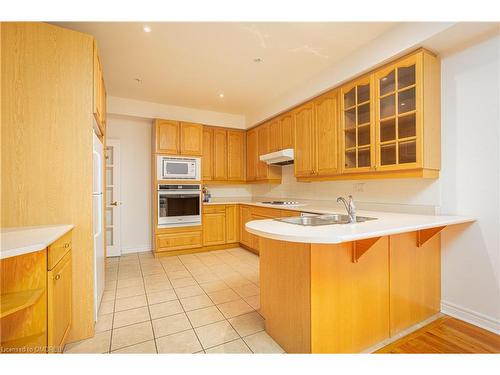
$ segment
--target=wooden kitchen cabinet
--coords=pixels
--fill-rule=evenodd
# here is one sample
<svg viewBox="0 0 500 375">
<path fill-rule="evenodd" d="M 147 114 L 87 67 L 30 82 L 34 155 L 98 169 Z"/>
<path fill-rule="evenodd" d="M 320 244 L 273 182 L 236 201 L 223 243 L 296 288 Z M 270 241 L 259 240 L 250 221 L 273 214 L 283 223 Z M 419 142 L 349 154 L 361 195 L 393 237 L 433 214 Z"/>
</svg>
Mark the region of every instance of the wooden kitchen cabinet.
<svg viewBox="0 0 500 375">
<path fill-rule="evenodd" d="M 175 155 L 202 156 L 203 151 L 203 126 L 199 124 L 188 123 L 169 120 L 165 120 L 157 119 L 155 122 L 155 135 L 156 153 Z"/>
<path fill-rule="evenodd" d="M 101 134 L 101 136 L 105 136 L 106 122 L 106 93 L 103 72 L 97 45 L 94 40 L 93 53 L 93 113 Z"/>
<path fill-rule="evenodd" d="M 253 245 L 253 238 L 254 236 L 245 229 L 245 224 L 250 221 L 252 220 L 252 215 L 250 206 L 241 205 L 240 208 L 240 243 L 241 243 L 248 247 L 252 247 Z"/>
<path fill-rule="evenodd" d="M 268 175 L 268 166 L 266 162 L 260 161 L 259 156 L 269 153 L 269 122 L 264 124 L 257 127 L 257 136 L 258 144 L 257 151 L 258 149 L 257 168 L 257 173 L 256 180 L 263 180 L 267 179 Z"/>
<path fill-rule="evenodd" d="M 341 87 L 340 92 L 341 100 L 341 165 L 343 173 L 356 173 L 373 171 L 375 164 L 375 132 L 374 121 L 375 117 L 374 112 L 374 90 L 373 75 L 366 75 Z"/>
<path fill-rule="evenodd" d="M 338 140 L 337 136 L 338 128 L 338 91 L 331 91 L 313 100 L 315 114 L 314 125 L 314 174 L 320 176 L 333 175 L 339 173 L 338 162 Z"/>
<path fill-rule="evenodd" d="M 203 146 L 203 161 L 202 165 L 203 175 L 203 180 L 210 181 L 214 183 L 226 182 L 228 183 L 245 181 L 245 159 L 246 149 L 245 132 L 242 131 L 211 127 L 204 127 L 203 134 L 204 143 Z"/>
<path fill-rule="evenodd" d="M 199 124 L 190 123 L 184 122 L 180 122 L 180 145 L 179 152 L 181 155 L 198 156 L 202 155 L 203 149 L 203 125 Z"/>
<path fill-rule="evenodd" d="M 52 269 L 48 271 L 47 278 L 48 302 L 47 306 L 48 310 L 48 351 L 59 351 L 63 348 L 71 326 L 72 317 L 72 253 L 70 249 L 64 256 Z"/>
<path fill-rule="evenodd" d="M 226 243 L 237 243 L 239 240 L 239 234 L 240 230 L 239 223 L 239 212 L 238 205 L 226 205 L 225 208 L 226 230 Z"/>
<path fill-rule="evenodd" d="M 247 181 L 251 182 L 255 181 L 260 182 L 278 183 L 281 182 L 281 168 L 276 166 L 269 166 L 267 163 L 260 161 L 259 156 L 270 152 L 269 146 L 270 138 L 270 127 L 269 123 L 265 123 L 247 132 Z"/>
<path fill-rule="evenodd" d="M 438 170 L 440 166 L 440 113 L 439 106 L 440 84 L 440 75 L 439 60 L 431 53 L 425 50 L 421 50 L 416 53 L 398 60 L 394 63 L 376 71 L 374 75 L 375 89 L 376 117 L 375 123 L 376 135 L 376 171 L 389 171 L 419 169 Z"/>
<path fill-rule="evenodd" d="M 228 149 L 227 158 L 228 168 L 227 177 L 228 181 L 245 181 L 245 156 L 246 152 L 245 145 L 245 132 L 239 131 L 227 130 L 227 145 Z"/>
<path fill-rule="evenodd" d="M 315 154 L 314 151 L 314 107 L 312 102 L 308 102 L 294 111 L 295 131 L 295 158 L 294 162 L 295 174 L 296 177 L 311 177 L 314 173 Z"/>
<path fill-rule="evenodd" d="M 177 155 L 179 154 L 180 134 L 180 127 L 179 122 L 175 121 L 167 120 L 156 120 L 155 128 L 156 138 L 156 152 L 166 154 Z"/>
<path fill-rule="evenodd" d="M 273 152 L 278 151 L 282 149 L 282 128 L 280 119 L 275 119 L 269 123 L 269 152 Z"/>
<path fill-rule="evenodd" d="M 202 246 L 202 231 L 200 227 L 182 227 L 178 228 L 170 228 L 165 232 L 156 235 L 155 252 L 168 252 L 178 250 L 182 250 L 198 248 Z"/>
<path fill-rule="evenodd" d="M 214 178 L 212 179 L 222 181 L 227 180 L 227 134 L 226 130 L 218 129 L 214 129 L 214 165 L 213 170 Z"/>
<path fill-rule="evenodd" d="M 294 148 L 294 124 L 293 115 L 290 111 L 280 117 L 281 137 L 281 148 L 284 149 Z"/>
<path fill-rule="evenodd" d="M 214 156 L 213 143 L 213 128 L 204 127 L 203 132 L 203 142 L 202 165 L 202 181 L 208 181 L 213 179 L 213 160 Z"/>
<path fill-rule="evenodd" d="M 218 245 L 226 243 L 226 210 L 224 205 L 214 205 L 212 206 L 204 206 L 202 221 L 203 225 L 203 246 Z"/>
<path fill-rule="evenodd" d="M 246 160 L 247 168 L 247 181 L 255 181 L 257 177 L 257 164 L 258 152 L 257 133 L 257 129 L 251 129 L 246 133 L 247 141 L 247 156 Z"/>
</svg>

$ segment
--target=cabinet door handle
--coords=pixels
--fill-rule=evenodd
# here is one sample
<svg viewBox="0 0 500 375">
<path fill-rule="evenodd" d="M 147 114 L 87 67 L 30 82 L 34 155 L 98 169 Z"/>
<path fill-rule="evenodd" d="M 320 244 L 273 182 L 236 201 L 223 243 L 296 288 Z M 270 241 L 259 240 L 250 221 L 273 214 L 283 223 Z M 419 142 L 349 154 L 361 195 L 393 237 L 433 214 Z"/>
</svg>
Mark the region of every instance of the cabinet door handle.
<svg viewBox="0 0 500 375">
<path fill-rule="evenodd" d="M 69 248 L 70 247 L 70 243 L 65 243 L 64 246 L 64 248 Z"/>
<path fill-rule="evenodd" d="M 54 278 L 56 281 L 60 279 L 61 275 L 60 274 L 57 274 L 57 276 L 56 274 Z"/>
</svg>

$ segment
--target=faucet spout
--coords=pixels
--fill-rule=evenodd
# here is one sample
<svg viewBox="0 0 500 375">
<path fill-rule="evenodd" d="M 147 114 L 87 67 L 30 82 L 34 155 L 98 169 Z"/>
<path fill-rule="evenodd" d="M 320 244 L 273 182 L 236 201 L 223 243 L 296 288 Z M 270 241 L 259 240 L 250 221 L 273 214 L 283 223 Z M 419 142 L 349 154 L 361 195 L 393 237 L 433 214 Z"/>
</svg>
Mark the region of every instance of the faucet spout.
<svg viewBox="0 0 500 375">
<path fill-rule="evenodd" d="M 348 215 L 350 224 L 351 223 L 355 223 L 357 222 L 356 215 L 356 209 L 354 203 L 354 201 L 352 195 L 348 195 L 348 202 L 345 198 L 341 197 L 338 197 L 337 200 L 338 203 L 342 202 L 343 203 Z"/>
</svg>

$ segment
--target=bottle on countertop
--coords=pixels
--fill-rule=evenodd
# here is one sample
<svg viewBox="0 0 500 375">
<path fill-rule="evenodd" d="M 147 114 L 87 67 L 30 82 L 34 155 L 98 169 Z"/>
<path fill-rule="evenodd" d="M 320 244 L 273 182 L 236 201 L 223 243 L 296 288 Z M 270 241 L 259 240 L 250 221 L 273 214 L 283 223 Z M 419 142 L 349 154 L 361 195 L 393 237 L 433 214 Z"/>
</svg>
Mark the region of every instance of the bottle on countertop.
<svg viewBox="0 0 500 375">
<path fill-rule="evenodd" d="M 207 187 L 205 186 L 203 186 L 202 191 L 203 198 L 203 202 L 208 203 L 211 201 L 211 195 L 208 191 Z"/>
</svg>

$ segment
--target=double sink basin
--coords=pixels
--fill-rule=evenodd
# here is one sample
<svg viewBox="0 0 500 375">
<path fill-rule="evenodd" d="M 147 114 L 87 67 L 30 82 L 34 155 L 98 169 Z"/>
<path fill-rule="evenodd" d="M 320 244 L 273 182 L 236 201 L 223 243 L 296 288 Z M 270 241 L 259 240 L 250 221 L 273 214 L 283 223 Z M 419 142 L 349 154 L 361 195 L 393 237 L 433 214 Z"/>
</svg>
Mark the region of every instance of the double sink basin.
<svg viewBox="0 0 500 375">
<path fill-rule="evenodd" d="M 277 218 L 273 220 L 275 220 L 291 224 L 306 226 L 318 226 L 323 225 L 344 224 L 348 224 L 350 223 L 348 215 L 338 214 L 327 214 L 323 215 L 319 215 L 303 216 L 295 217 Z M 376 220 L 376 218 L 360 216 L 356 216 L 356 223 L 365 222 L 371 220 Z"/>
</svg>

